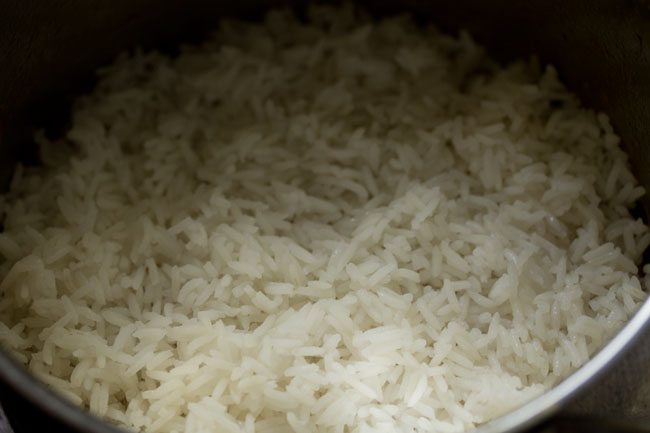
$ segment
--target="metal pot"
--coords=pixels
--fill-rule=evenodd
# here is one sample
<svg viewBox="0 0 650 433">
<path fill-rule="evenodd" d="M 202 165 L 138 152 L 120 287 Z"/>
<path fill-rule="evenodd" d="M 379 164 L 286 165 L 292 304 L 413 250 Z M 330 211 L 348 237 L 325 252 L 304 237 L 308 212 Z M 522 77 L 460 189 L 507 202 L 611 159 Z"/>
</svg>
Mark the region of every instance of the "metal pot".
<svg viewBox="0 0 650 433">
<path fill-rule="evenodd" d="M 300 9 L 306 2 L 298 0 L 241 0 L 234 2 L 199 0 L 173 0 L 162 2 L 150 0 L 101 0 L 93 2 L 74 0 L 52 2 L 0 0 L 0 180 L 5 186 L 17 161 L 35 162 L 35 151 L 30 142 L 32 127 L 45 127 L 55 134 L 65 127 L 71 98 L 92 84 L 92 71 L 113 58 L 118 52 L 137 46 L 167 50 L 177 43 L 195 41 L 217 24 L 218 17 L 233 15 L 255 19 L 271 6 L 286 5 Z M 646 148 L 650 133 L 650 2 L 642 0 L 579 0 L 477 1 L 408 0 L 397 2 L 381 1 L 359 1 L 375 14 L 410 12 L 419 20 L 433 23 L 443 30 L 454 33 L 465 27 L 500 60 L 534 54 L 557 67 L 563 80 L 588 105 L 608 113 L 630 156 L 630 162 L 640 183 L 650 190 L 650 153 Z M 650 338 L 650 299 L 616 336 L 584 366 L 552 390 L 516 410 L 481 427 L 480 433 L 513 432 L 529 428 L 557 413 L 563 404 L 586 389 L 619 360 L 621 354 L 635 343 L 644 332 Z M 36 421 L 47 417 L 49 431 L 71 431 L 99 433 L 114 433 L 122 431 L 86 413 L 57 396 L 0 350 L 0 396 L 10 415 L 27 407 L 30 415 L 15 421 L 28 431 L 35 431 Z M 641 426 L 623 426 L 555 418 L 555 426 L 572 426 L 573 431 L 650 431 Z M 645 202 L 639 211 L 650 216 L 650 203 Z"/>
</svg>

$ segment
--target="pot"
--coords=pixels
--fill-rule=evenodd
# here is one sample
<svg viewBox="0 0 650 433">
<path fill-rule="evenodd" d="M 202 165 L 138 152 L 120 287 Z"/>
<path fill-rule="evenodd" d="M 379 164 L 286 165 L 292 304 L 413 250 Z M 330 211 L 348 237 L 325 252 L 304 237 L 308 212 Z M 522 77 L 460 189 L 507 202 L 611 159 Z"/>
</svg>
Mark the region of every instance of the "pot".
<svg viewBox="0 0 650 433">
<path fill-rule="evenodd" d="M 6 187 L 16 161 L 36 162 L 35 150 L 30 144 L 33 127 L 44 127 L 52 136 L 65 129 L 70 103 L 75 95 L 90 88 L 93 82 L 93 71 L 122 51 L 137 46 L 172 51 L 176 43 L 197 41 L 218 23 L 220 16 L 235 16 L 256 19 L 269 7 L 284 5 L 302 10 L 306 3 L 298 0 L 240 0 L 236 2 L 197 0 L 156 2 L 152 0 L 120 0 L 39 2 L 34 0 L 15 2 L 0 0 L 0 56 L 2 63 L 0 70 L 0 183 Z M 409 11 L 419 20 L 433 23 L 445 32 L 456 33 L 464 27 L 499 60 L 536 54 L 545 63 L 554 63 L 566 85 L 580 96 L 586 105 L 606 112 L 621 137 L 637 180 L 650 191 L 650 153 L 646 148 L 650 133 L 650 2 L 642 0 L 529 0 L 525 2 L 500 0 L 485 1 L 459 0 L 449 2 L 440 0 L 361 1 L 362 5 L 377 15 Z M 534 426 L 556 414 L 566 402 L 587 389 L 618 362 L 622 354 L 638 341 L 644 332 L 650 337 L 650 299 L 614 338 L 585 365 L 554 388 L 518 409 L 479 428 L 480 433 L 517 432 Z M 48 419 L 48 430 L 102 433 L 115 433 L 123 431 L 79 409 L 56 395 L 0 350 L 0 395 L 9 415 L 28 410 L 30 415 L 14 421 L 25 431 L 36 431 L 37 420 Z M 633 427 L 580 420 L 555 418 L 555 426 L 571 425 L 574 431 L 650 431 L 641 426 Z M 640 214 L 650 215 L 650 201 L 641 203 Z"/>
</svg>

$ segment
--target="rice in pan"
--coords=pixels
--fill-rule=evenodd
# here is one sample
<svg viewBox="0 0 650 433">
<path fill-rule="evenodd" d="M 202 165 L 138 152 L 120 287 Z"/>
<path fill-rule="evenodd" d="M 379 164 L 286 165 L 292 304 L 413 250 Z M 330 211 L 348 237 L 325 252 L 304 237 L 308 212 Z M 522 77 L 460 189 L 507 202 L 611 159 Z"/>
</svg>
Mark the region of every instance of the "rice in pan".
<svg viewBox="0 0 650 433">
<path fill-rule="evenodd" d="M 642 253 L 650 242 L 649 228 L 629 211 L 645 191 L 635 181 L 607 117 L 586 109 L 561 85 L 553 69 L 522 61 L 496 66 L 465 32 L 455 39 L 401 17 L 372 21 L 351 8 L 314 8 L 307 24 L 282 11 L 271 11 L 261 25 L 225 20 L 211 39 L 172 58 L 155 52 L 127 54 L 102 71 L 96 90 L 78 101 L 68 133 L 53 142 L 40 134 L 42 167 L 18 166 L 9 191 L 2 199 L 0 341 L 38 377 L 76 403 L 113 422 L 138 432 L 461 432 L 494 418 L 547 390 L 582 364 L 627 320 L 646 296 L 637 275 Z"/>
</svg>

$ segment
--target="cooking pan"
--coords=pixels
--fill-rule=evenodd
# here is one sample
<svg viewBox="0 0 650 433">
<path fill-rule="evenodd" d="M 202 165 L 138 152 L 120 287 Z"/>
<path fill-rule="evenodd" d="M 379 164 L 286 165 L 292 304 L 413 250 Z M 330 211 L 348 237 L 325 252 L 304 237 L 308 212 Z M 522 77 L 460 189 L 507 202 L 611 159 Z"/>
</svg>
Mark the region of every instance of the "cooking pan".
<svg viewBox="0 0 650 433">
<path fill-rule="evenodd" d="M 16 162 L 37 163 L 31 137 L 34 127 L 45 128 L 51 136 L 64 131 L 72 97 L 92 87 L 94 70 L 122 51 L 138 46 L 172 52 L 179 43 L 197 41 L 218 23 L 219 17 L 232 16 L 257 19 L 271 6 L 289 6 L 300 12 L 307 4 L 301 1 L 241 0 L 236 2 L 197 0 L 121 0 L 14 1 L 0 0 L 0 187 L 6 187 Z M 505 1 L 440 0 L 372 1 L 359 1 L 372 13 L 379 15 L 409 11 L 418 21 L 431 23 L 452 34 L 465 27 L 500 60 L 537 55 L 542 61 L 556 66 L 563 81 L 580 96 L 584 104 L 607 113 L 621 137 L 637 180 L 650 190 L 650 56 L 650 2 L 642 0 L 550 0 Z M 520 408 L 479 428 L 480 433 L 516 432 L 542 425 L 541 430 L 606 432 L 611 431 L 650 431 L 643 424 L 558 416 L 563 405 L 587 390 L 619 364 L 621 356 L 634 345 L 650 343 L 650 301 L 646 301 L 619 333 L 586 364 L 556 387 Z M 29 412 L 14 421 L 21 431 L 37 431 L 37 422 L 46 419 L 48 431 L 114 433 L 122 431 L 75 407 L 54 394 L 0 349 L 0 397 L 9 415 Z M 637 211 L 643 216 L 650 215 L 647 199 Z"/>
</svg>

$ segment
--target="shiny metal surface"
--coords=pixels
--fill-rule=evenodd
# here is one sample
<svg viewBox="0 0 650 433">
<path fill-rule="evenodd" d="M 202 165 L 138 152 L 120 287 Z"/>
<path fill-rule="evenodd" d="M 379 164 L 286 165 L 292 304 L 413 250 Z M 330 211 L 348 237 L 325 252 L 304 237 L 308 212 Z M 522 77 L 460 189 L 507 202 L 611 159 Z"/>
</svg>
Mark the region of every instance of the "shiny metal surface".
<svg viewBox="0 0 650 433">
<path fill-rule="evenodd" d="M 608 369 L 614 367 L 627 348 L 634 344 L 643 329 L 647 327 L 650 322 L 650 300 L 646 300 L 637 313 L 610 342 L 601 349 L 593 358 L 574 373 L 554 388 L 516 410 L 480 427 L 476 433 L 506 433 L 522 431 L 527 427 L 532 426 L 543 418 L 555 413 L 561 409 L 564 403 L 581 391 L 589 383 L 598 379 L 599 375 L 606 374 Z"/>
<path fill-rule="evenodd" d="M 57 424 L 51 426 L 50 432 L 60 432 L 64 426 L 71 432 L 98 433 L 126 433 L 126 430 L 120 429 L 105 422 L 87 412 L 82 410 L 55 393 L 29 373 L 20 365 L 4 350 L 0 350 L 0 381 L 4 387 L 9 387 L 34 407 L 34 419 L 15 419 L 22 424 L 12 426 L 18 431 L 39 431 L 34 427 L 39 426 L 37 418 L 42 417 L 41 413 L 45 414 Z M 9 418 L 13 422 L 10 415 L 15 409 L 11 404 L 18 403 L 15 399 L 3 402 Z M 4 391 L 0 387 L 0 392 Z"/>
</svg>

